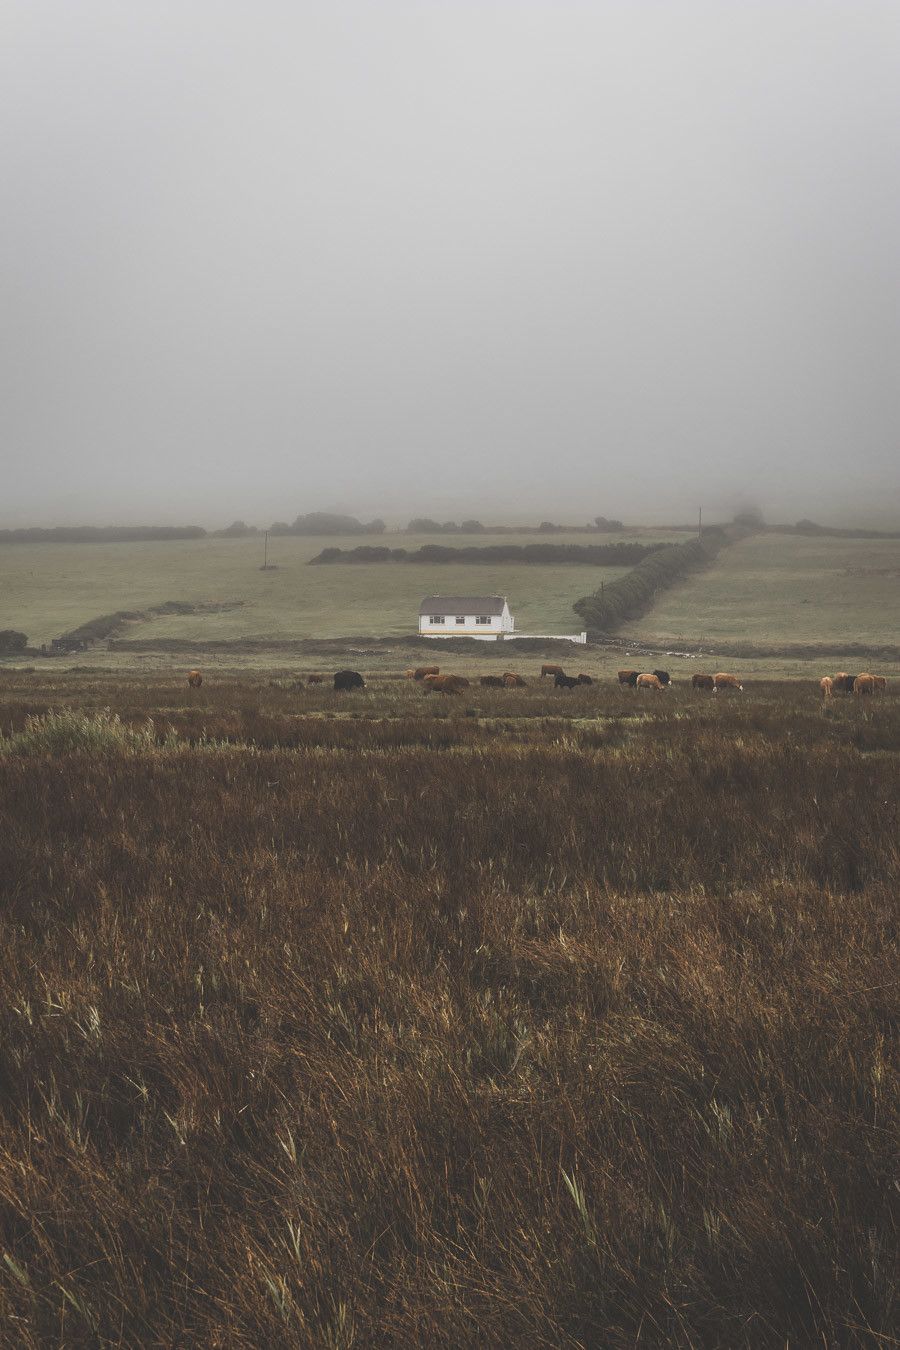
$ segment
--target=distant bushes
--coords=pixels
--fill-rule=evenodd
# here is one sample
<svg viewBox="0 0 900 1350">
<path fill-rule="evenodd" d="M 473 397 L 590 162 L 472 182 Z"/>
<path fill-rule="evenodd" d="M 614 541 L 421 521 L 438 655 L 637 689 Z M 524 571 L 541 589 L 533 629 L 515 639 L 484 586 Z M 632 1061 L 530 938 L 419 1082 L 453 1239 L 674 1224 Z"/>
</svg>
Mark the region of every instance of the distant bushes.
<svg viewBox="0 0 900 1350">
<path fill-rule="evenodd" d="M 801 519 L 793 525 L 769 526 L 768 532 L 783 534 L 796 534 L 812 536 L 871 539 L 900 539 L 900 531 L 889 531 L 860 528 L 846 528 L 825 526 L 808 519 Z"/>
<path fill-rule="evenodd" d="M 298 535 L 303 536 L 330 535 L 377 534 L 383 533 L 386 527 L 384 521 L 377 518 L 368 522 L 363 522 L 353 516 L 336 513 L 312 512 L 297 517 L 293 523 L 289 525 L 283 522 L 274 522 L 270 532 L 277 535 Z"/>
<path fill-rule="evenodd" d="M 326 548 L 309 561 L 313 564 L 402 562 L 442 564 L 447 563 L 502 563 L 553 564 L 566 563 L 606 567 L 633 566 L 653 553 L 667 548 L 665 544 L 620 543 L 597 545 L 535 543 L 456 547 L 431 543 L 411 551 L 401 548 L 392 549 L 386 546 L 362 546 L 347 550 L 334 547 Z"/>
<path fill-rule="evenodd" d="M 624 529 L 623 521 L 597 516 L 585 526 L 561 525 L 545 519 L 536 526 L 500 525 L 486 525 L 478 520 L 468 519 L 458 524 L 454 521 L 439 522 L 431 518 L 421 517 L 411 519 L 406 527 L 406 533 L 417 534 L 462 534 L 485 533 L 497 534 L 512 533 L 553 533 L 616 532 Z"/>
<path fill-rule="evenodd" d="M 27 635 L 17 630 L 9 629 L 0 631 L 0 655 L 15 655 L 24 652 L 27 646 Z"/>
<path fill-rule="evenodd" d="M 664 546 L 642 561 L 628 574 L 603 586 L 600 590 L 575 602 L 573 607 L 586 624 L 589 632 L 609 630 L 625 620 L 635 618 L 651 605 L 657 593 L 667 588 L 691 572 L 711 561 L 725 543 L 739 536 L 727 528 L 711 527 L 702 537 L 680 544 Z"/>
<path fill-rule="evenodd" d="M 236 520 L 230 525 L 222 529 L 212 532 L 212 537 L 229 538 L 237 538 L 253 536 L 259 533 L 257 526 L 249 526 L 242 520 Z"/>
<path fill-rule="evenodd" d="M 412 518 L 406 528 L 406 532 L 416 534 L 439 533 L 460 533 L 460 527 L 455 521 L 439 522 L 430 518 Z M 479 522 L 471 522 L 472 524 L 482 528 Z"/>
</svg>

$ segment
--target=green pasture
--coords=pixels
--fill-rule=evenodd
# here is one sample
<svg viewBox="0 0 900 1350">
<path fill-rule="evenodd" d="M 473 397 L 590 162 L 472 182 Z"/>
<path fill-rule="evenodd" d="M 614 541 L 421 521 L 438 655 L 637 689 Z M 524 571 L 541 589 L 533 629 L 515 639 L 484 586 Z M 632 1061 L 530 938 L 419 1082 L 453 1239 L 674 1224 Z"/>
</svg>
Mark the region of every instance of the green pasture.
<svg viewBox="0 0 900 1350">
<path fill-rule="evenodd" d="M 164 642 L 259 642 L 259 649 L 200 650 L 195 661 L 206 671 L 265 669 L 273 674 L 333 669 L 343 664 L 386 676 L 422 660 L 421 647 L 377 649 L 370 639 L 415 635 L 419 601 L 427 593 L 508 594 L 519 632 L 574 633 L 582 627 L 572 601 L 622 574 L 622 569 L 573 566 L 395 564 L 306 566 L 323 547 L 374 542 L 416 548 L 433 538 L 389 534 L 370 539 L 272 537 L 269 555 L 277 570 L 261 571 L 263 539 L 214 539 L 95 545 L 0 545 L 0 627 L 24 630 L 35 647 L 100 615 L 123 609 L 143 610 L 170 600 L 236 606 L 216 612 L 163 616 L 126 625 L 122 637 Z M 601 679 L 614 678 L 616 667 L 669 668 L 678 681 L 709 665 L 738 670 L 744 678 L 817 678 L 826 668 L 814 648 L 856 643 L 896 645 L 900 640 L 900 542 L 760 534 L 723 550 L 714 565 L 660 596 L 645 618 L 626 625 L 619 641 L 551 656 Z M 434 644 L 442 668 L 477 675 L 512 668 L 533 676 L 548 657 L 490 643 L 473 655 Z M 60 659 L 58 664 L 168 671 L 179 680 L 188 655 L 168 651 L 108 652 L 102 643 L 88 653 Z M 759 643 L 760 655 L 752 659 L 675 656 L 683 645 L 701 643 L 712 653 L 719 642 Z M 266 641 L 351 638 L 342 652 L 266 650 Z M 532 543 L 539 535 L 455 536 L 454 544 Z M 648 530 L 624 533 L 623 539 L 685 538 Z M 809 644 L 809 653 L 778 653 L 779 644 Z M 553 541 L 583 543 L 588 536 L 561 534 Z M 630 651 L 631 638 L 646 645 L 648 653 Z"/>
<path fill-rule="evenodd" d="M 660 595 L 657 603 L 641 620 L 626 624 L 628 633 L 644 641 L 697 641 L 714 648 L 716 641 L 752 641 L 764 644 L 897 644 L 900 640 L 900 540 L 875 540 L 767 534 L 762 532 L 721 551 L 714 565 Z"/>
<path fill-rule="evenodd" d="M 385 535 L 376 537 L 330 538 L 277 537 L 269 539 L 269 560 L 277 570 L 262 571 L 263 540 L 210 538 L 128 544 L 9 544 L 0 546 L 0 627 L 26 631 L 32 645 L 40 645 L 100 615 L 120 610 L 138 610 L 170 600 L 209 603 L 241 602 L 240 607 L 212 614 L 173 616 L 134 625 L 127 637 L 208 639 L 337 637 L 349 635 L 390 636 L 416 632 L 419 601 L 427 594 L 507 594 L 519 630 L 543 633 L 578 632 L 582 624 L 571 608 L 575 600 L 626 570 L 573 565 L 448 565 L 406 564 L 306 566 L 324 547 L 372 544 L 413 549 L 436 541 L 434 536 Z M 545 537 L 533 534 L 492 536 L 484 535 L 441 537 L 440 542 L 459 546 L 537 542 Z M 598 537 L 603 542 L 678 538 L 663 531 L 641 531 Z M 546 537 L 551 543 L 596 543 L 598 535 L 561 534 Z"/>
</svg>

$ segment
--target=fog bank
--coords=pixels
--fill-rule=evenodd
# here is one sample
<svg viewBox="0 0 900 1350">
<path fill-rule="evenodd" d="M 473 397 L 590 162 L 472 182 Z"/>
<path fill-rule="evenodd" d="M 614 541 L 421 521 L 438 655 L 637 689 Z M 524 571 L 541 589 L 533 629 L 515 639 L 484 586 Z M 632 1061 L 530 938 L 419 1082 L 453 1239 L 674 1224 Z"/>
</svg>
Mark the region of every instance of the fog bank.
<svg viewBox="0 0 900 1350">
<path fill-rule="evenodd" d="M 125 522 L 224 524 L 238 516 L 261 526 L 319 508 L 402 522 L 412 515 L 582 522 L 597 513 L 647 522 L 724 517 L 751 501 L 773 519 L 900 525 L 898 196 L 900 11 L 894 3 L 761 0 L 743 7 L 710 0 L 568 3 L 491 0 L 275 3 L 8 0 L 0 56 L 3 305 L 0 309 L 0 525 Z"/>
</svg>

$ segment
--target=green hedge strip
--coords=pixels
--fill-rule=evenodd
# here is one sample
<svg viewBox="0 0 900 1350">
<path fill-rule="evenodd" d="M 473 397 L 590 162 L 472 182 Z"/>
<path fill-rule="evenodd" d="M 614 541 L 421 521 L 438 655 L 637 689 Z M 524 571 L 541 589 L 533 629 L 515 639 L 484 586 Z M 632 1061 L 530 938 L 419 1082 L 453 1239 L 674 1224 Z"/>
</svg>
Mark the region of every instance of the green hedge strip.
<svg viewBox="0 0 900 1350">
<path fill-rule="evenodd" d="M 744 536 L 748 531 L 727 526 L 708 528 L 701 537 L 681 544 L 669 545 L 646 558 L 626 575 L 603 586 L 592 594 L 577 600 L 572 607 L 585 623 L 589 633 L 608 631 L 624 621 L 638 617 L 651 607 L 658 592 L 671 586 L 691 572 L 711 562 L 723 546 Z"/>
</svg>

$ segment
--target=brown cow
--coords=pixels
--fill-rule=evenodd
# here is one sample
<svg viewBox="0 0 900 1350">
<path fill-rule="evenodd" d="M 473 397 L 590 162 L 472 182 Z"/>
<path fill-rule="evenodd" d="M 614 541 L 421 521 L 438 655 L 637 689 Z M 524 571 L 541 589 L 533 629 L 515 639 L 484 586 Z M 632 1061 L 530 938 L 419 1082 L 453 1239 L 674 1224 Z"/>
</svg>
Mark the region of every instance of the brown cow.
<svg viewBox="0 0 900 1350">
<path fill-rule="evenodd" d="M 874 675 L 873 678 L 875 692 L 883 694 L 886 693 L 886 678 L 883 676 Z"/>
<path fill-rule="evenodd" d="M 820 688 L 823 699 L 828 700 L 833 697 L 833 678 L 825 676 L 820 679 Z"/>
<path fill-rule="evenodd" d="M 479 681 L 480 685 L 487 687 L 502 688 L 505 684 L 505 678 L 498 675 L 482 675 Z"/>
<path fill-rule="evenodd" d="M 715 684 L 713 675 L 707 674 L 695 673 L 692 677 L 692 687 L 696 689 L 710 690 L 714 690 Z"/>
<path fill-rule="evenodd" d="M 417 681 L 423 680 L 426 676 L 439 674 L 439 666 L 435 665 L 417 667 L 413 673 L 413 678 Z"/>
<path fill-rule="evenodd" d="M 508 688 L 522 688 L 527 687 L 527 683 L 523 677 L 511 672 L 505 672 L 503 676 L 503 683 Z"/>
<path fill-rule="evenodd" d="M 636 686 L 639 689 L 650 689 L 660 692 L 664 691 L 665 687 L 656 675 L 651 673 L 643 673 L 638 675 Z"/>
<path fill-rule="evenodd" d="M 415 673 L 414 669 L 411 668 L 404 671 L 403 675 L 403 679 L 410 680 L 414 679 Z"/>
<path fill-rule="evenodd" d="M 563 668 L 557 664 L 543 664 L 541 668 L 541 678 L 548 676 L 554 676 L 564 674 Z"/>
<path fill-rule="evenodd" d="M 307 685 L 317 685 L 325 683 L 325 678 L 322 674 L 315 673 L 307 675 Z"/>
<path fill-rule="evenodd" d="M 620 670 L 618 673 L 618 682 L 622 685 L 626 685 L 632 688 L 636 686 L 640 672 L 636 670 Z"/>
<path fill-rule="evenodd" d="M 189 686 L 193 688 L 199 688 L 202 684 L 202 673 L 198 670 L 194 669 L 189 672 L 187 678 Z"/>
<path fill-rule="evenodd" d="M 426 694 L 433 691 L 446 695 L 459 694 L 464 689 L 469 687 L 469 681 L 465 677 L 452 674 L 429 674 L 424 676 L 423 682 Z"/>
<path fill-rule="evenodd" d="M 832 677 L 833 691 L 840 692 L 849 694 L 853 692 L 855 677 L 847 672 L 839 672 Z"/>
<path fill-rule="evenodd" d="M 863 672 L 857 676 L 854 682 L 854 694 L 858 696 L 863 695 L 874 695 L 875 689 L 875 680 L 873 676 L 867 672 Z"/>
<path fill-rule="evenodd" d="M 720 672 L 714 675 L 714 693 L 717 693 L 724 689 L 733 689 L 739 691 L 743 691 L 743 686 L 738 677 L 727 673 Z"/>
</svg>

